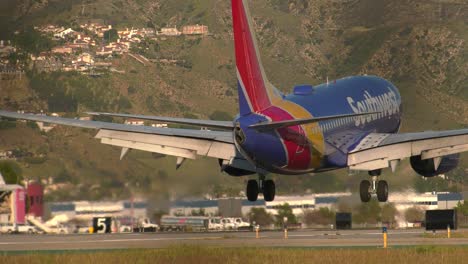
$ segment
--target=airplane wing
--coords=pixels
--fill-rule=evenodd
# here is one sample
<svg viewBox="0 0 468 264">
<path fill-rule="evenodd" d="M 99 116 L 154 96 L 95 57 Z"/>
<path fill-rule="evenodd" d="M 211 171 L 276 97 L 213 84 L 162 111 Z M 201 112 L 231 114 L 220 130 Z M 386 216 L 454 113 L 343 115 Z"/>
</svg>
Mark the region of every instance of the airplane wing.
<svg viewBox="0 0 468 264">
<path fill-rule="evenodd" d="M 190 129 L 159 128 L 144 126 L 135 126 L 122 124 L 64 118 L 30 114 L 24 114 L 4 111 L 0 110 L 0 117 L 36 121 L 69 126 L 99 130 L 95 138 L 101 139 L 101 143 L 120 147 L 122 148 L 121 159 L 131 149 L 135 149 L 178 157 L 178 167 L 186 159 L 196 159 L 197 156 L 206 156 L 228 161 L 236 158 L 236 149 L 233 140 L 232 132 L 222 131 L 210 131 Z"/>
<path fill-rule="evenodd" d="M 364 170 L 368 171 L 391 167 L 394 171 L 400 160 L 420 155 L 422 160 L 433 159 L 439 159 L 444 156 L 460 153 L 468 151 L 468 129 L 460 129 L 462 130 L 440 131 L 432 131 L 416 133 L 384 134 L 371 133 L 360 141 L 360 142 L 348 155 L 348 166 L 354 170 Z"/>
<path fill-rule="evenodd" d="M 86 113 L 93 116 L 107 116 L 114 117 L 131 118 L 143 120 L 163 122 L 178 124 L 191 125 L 205 127 L 220 129 L 229 130 L 233 131 L 231 130 L 235 127 L 232 121 L 224 121 L 202 120 L 182 118 L 177 118 L 154 116 L 138 115 L 126 114 L 110 113 L 90 112 Z"/>
</svg>

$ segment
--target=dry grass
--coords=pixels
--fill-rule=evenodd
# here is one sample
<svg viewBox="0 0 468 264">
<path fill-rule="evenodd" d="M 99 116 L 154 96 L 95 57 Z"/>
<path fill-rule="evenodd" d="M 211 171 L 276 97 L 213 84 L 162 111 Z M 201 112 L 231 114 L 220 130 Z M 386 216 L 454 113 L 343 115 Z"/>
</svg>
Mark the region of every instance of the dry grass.
<svg viewBox="0 0 468 264">
<path fill-rule="evenodd" d="M 0 263 L 97 263 L 101 264 L 108 263 L 221 263 L 302 263 L 373 263 L 392 263 L 422 263 L 426 264 L 433 263 L 464 263 L 468 257 L 468 247 L 439 247 L 431 246 L 389 249 L 365 249 L 361 248 L 329 249 L 255 248 L 223 248 L 192 246 L 177 246 L 164 249 L 142 250 L 126 250 L 84 253 L 80 252 L 64 253 L 36 253 L 0 256 Z"/>
</svg>

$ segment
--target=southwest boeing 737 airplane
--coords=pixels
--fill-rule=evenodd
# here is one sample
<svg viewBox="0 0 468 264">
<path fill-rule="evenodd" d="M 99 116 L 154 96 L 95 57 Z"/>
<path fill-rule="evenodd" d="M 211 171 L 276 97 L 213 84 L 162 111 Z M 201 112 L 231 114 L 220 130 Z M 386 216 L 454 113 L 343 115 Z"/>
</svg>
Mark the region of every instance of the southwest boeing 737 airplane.
<svg viewBox="0 0 468 264">
<path fill-rule="evenodd" d="M 239 106 L 240 113 L 232 122 L 107 113 L 88 113 L 92 115 L 119 117 L 208 127 L 217 131 L 186 129 L 143 127 L 113 123 L 79 120 L 0 111 L 0 116 L 8 118 L 30 120 L 85 128 L 98 129 L 97 137 L 102 143 L 122 147 L 121 158 L 131 149 L 153 152 L 177 157 L 177 169 L 187 159 L 196 159 L 199 155 L 218 159 L 222 171 L 233 176 L 259 175 L 258 180 L 248 180 L 246 193 L 249 201 L 256 201 L 260 192 L 266 201 L 272 201 L 275 196 L 275 183 L 265 177 L 270 173 L 289 175 L 316 173 L 344 168 L 369 172 L 370 180 L 363 180 L 360 185 L 360 197 L 363 202 L 369 202 L 373 193 L 381 203 L 388 200 L 388 182 L 379 179 L 382 169 L 389 168 L 394 172 L 401 160 L 409 158 L 412 168 L 423 177 L 431 177 L 448 172 L 457 167 L 460 153 L 468 150 L 468 129 L 435 132 L 407 133 L 398 133 L 401 123 L 401 99 L 399 91 L 390 81 L 374 76 L 352 76 L 317 86 L 303 85 L 296 86 L 291 94 L 282 94 L 269 81 L 262 65 L 250 14 L 245 0 L 232 0 L 232 9 L 238 84 Z"/>
</svg>

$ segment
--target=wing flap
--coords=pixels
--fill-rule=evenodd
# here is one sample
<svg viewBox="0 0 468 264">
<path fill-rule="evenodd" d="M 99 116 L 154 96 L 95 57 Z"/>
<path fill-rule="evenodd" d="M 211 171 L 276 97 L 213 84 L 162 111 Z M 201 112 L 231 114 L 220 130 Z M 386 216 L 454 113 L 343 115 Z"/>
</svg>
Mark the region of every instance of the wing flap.
<svg viewBox="0 0 468 264">
<path fill-rule="evenodd" d="M 114 117 L 131 118 L 135 119 L 152 121 L 172 123 L 177 124 L 190 125 L 204 127 L 215 128 L 219 129 L 232 130 L 234 126 L 232 121 L 222 121 L 206 120 L 202 120 L 182 118 L 176 118 L 155 116 L 139 115 L 126 114 L 112 113 L 88 112 L 87 114 L 94 116 L 105 116 Z"/>
<path fill-rule="evenodd" d="M 348 155 L 348 166 L 354 170 L 364 170 L 368 171 L 390 167 L 400 160 L 414 156 L 421 156 L 422 159 L 436 158 L 468 151 L 468 129 L 447 131 L 435 132 L 410 133 L 394 134 L 371 134 L 361 140 L 360 144 L 351 151 Z"/>
<path fill-rule="evenodd" d="M 99 131 L 96 138 L 101 140 L 101 143 L 130 149 L 134 149 L 157 153 L 191 159 L 196 159 L 196 155 L 228 160 L 236 156 L 235 146 L 233 144 L 200 139 L 185 138 L 172 136 L 154 135 L 146 135 L 138 133 L 104 130 Z"/>
</svg>

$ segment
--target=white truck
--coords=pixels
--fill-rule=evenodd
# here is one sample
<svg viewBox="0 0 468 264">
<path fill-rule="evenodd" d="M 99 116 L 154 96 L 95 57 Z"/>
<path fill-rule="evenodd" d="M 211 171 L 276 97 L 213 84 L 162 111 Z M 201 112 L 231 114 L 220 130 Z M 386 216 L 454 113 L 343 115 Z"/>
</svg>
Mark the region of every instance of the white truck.
<svg viewBox="0 0 468 264">
<path fill-rule="evenodd" d="M 209 221 L 208 230 L 213 231 L 219 231 L 223 230 L 223 224 L 221 222 L 221 218 L 219 217 L 212 217 L 214 218 L 210 218 Z"/>
<path fill-rule="evenodd" d="M 143 232 L 155 232 L 159 230 L 159 226 L 156 224 L 152 223 L 150 219 L 148 218 L 144 218 L 139 221 L 138 226 L 134 231 Z"/>
<path fill-rule="evenodd" d="M 6 224 L 4 225 L 0 225 L 0 232 L 3 233 L 10 233 L 8 234 L 17 233 L 23 233 L 34 234 L 39 233 L 39 230 L 34 226 L 27 224 L 20 224 L 16 225 L 10 224 Z"/>
<path fill-rule="evenodd" d="M 235 223 L 234 218 L 223 218 L 222 217 L 221 222 L 223 226 L 223 230 L 235 230 L 236 228 L 236 227 Z"/>
<path fill-rule="evenodd" d="M 221 221 L 224 230 L 248 230 L 251 228 L 251 224 L 242 220 L 242 218 L 222 218 Z"/>
<path fill-rule="evenodd" d="M 234 218 L 234 221 L 236 230 L 250 230 L 252 227 L 250 223 L 243 221 L 243 219 L 241 218 Z"/>
</svg>

